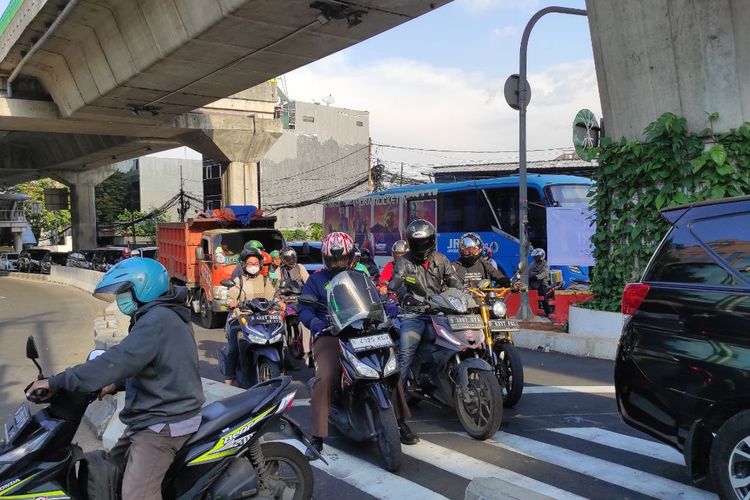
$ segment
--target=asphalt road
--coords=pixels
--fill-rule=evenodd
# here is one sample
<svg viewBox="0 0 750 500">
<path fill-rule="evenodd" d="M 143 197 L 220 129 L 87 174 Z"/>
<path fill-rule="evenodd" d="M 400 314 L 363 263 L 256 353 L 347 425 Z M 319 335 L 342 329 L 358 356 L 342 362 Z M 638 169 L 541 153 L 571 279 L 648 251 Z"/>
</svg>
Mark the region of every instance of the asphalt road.
<svg viewBox="0 0 750 500">
<path fill-rule="evenodd" d="M 617 412 L 612 376 L 614 362 L 522 349 L 526 385 L 523 397 L 515 408 L 505 410 L 501 432 L 483 443 L 467 437 L 453 412 L 422 403 L 413 409 L 412 429 L 420 435 L 421 441 L 417 446 L 403 446 L 404 459 L 400 470 L 394 474 L 382 470 L 375 446 L 353 444 L 333 429 L 324 450 L 329 466 L 315 461 L 315 498 L 337 500 L 344 498 L 433 499 L 463 499 L 469 482 L 475 477 L 496 477 L 554 498 L 641 499 L 647 498 L 686 499 L 717 498 L 714 494 L 697 488 L 690 482 L 681 455 L 676 451 L 625 425 Z M 216 351 L 223 343 L 223 330 L 204 330 L 195 317 L 194 322 L 203 376 L 220 380 Z M 294 369 L 286 372 L 295 379 L 299 398 L 309 398 L 306 383 L 314 372 L 295 362 Z M 310 432 L 309 407 L 305 401 L 292 409 L 290 414 Z"/>
<path fill-rule="evenodd" d="M 495 477 L 553 498 L 633 499 L 652 498 L 716 498 L 713 494 L 691 485 L 679 453 L 624 425 L 617 412 L 612 383 L 612 362 L 522 349 L 526 383 L 524 395 L 515 409 L 506 409 L 500 433 L 482 443 L 466 436 L 453 413 L 424 403 L 414 408 L 411 426 L 422 437 L 419 445 L 402 447 L 405 457 L 398 473 L 388 473 L 381 468 L 375 446 L 353 444 L 333 430 L 324 450 L 329 466 L 315 461 L 315 499 L 363 498 L 405 499 L 463 499 L 466 488 L 473 477 Z M 48 374 L 83 360 L 91 347 L 93 318 L 104 304 L 86 294 L 61 286 L 0 277 L 0 417 L 9 414 L 23 399 L 22 388 L 37 375 L 34 366 L 24 358 L 26 337 L 34 333 L 40 347 L 42 364 Z M 202 375 L 220 381 L 216 352 L 224 341 L 223 330 L 206 330 L 195 324 Z M 298 363 L 289 372 L 298 388 L 298 401 L 290 414 L 309 431 L 309 395 L 305 384 L 313 372 Z"/>
</svg>

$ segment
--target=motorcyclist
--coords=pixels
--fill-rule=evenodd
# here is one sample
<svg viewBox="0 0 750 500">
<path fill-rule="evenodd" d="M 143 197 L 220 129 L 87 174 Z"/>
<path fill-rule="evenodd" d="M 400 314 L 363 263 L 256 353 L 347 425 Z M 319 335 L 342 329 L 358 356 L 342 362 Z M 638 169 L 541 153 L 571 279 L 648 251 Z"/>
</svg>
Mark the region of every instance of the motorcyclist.
<svg viewBox="0 0 750 500">
<path fill-rule="evenodd" d="M 100 396 L 126 390 L 125 404 L 119 418 L 127 427 L 110 454 L 113 461 L 123 467 L 122 496 L 123 500 L 161 498 L 161 483 L 177 453 L 199 427 L 201 420 L 200 411 L 204 398 L 199 371 L 198 355 L 189 309 L 186 305 L 187 289 L 180 287 L 170 294 L 167 270 L 157 260 L 136 257 L 127 259 L 115 265 L 104 275 L 95 288 L 94 294 L 115 294 L 118 308 L 131 318 L 129 333 L 119 344 L 110 348 L 98 357 L 46 379 L 36 381 L 27 389 L 28 395 L 38 389 L 48 389 L 51 395 L 60 390 L 83 392 L 99 391 Z"/>
<path fill-rule="evenodd" d="M 391 250 L 392 260 L 387 263 L 380 274 L 379 281 L 381 295 L 385 295 L 387 292 L 387 286 L 393 275 L 393 267 L 397 260 L 405 254 L 409 250 L 408 243 L 404 240 L 397 240 L 392 246 Z"/>
<path fill-rule="evenodd" d="M 369 249 L 362 249 L 360 257 L 360 263 L 367 268 L 368 273 L 373 280 L 377 283 L 380 273 L 379 269 L 377 265 L 374 261 L 371 253 Z"/>
<path fill-rule="evenodd" d="M 261 264 L 263 257 L 262 252 L 254 247 L 243 251 L 240 256 L 240 261 L 243 265 L 243 274 L 233 279 L 234 286 L 228 290 L 227 306 L 231 308 L 231 313 L 228 315 L 225 330 L 227 341 L 225 361 L 223 367 L 224 383 L 230 385 L 234 383 L 234 378 L 239 357 L 239 350 L 237 338 L 239 327 L 236 323 L 236 319 L 239 313 L 239 306 L 244 302 L 251 299 L 261 297 L 271 300 L 275 298 L 275 290 L 269 278 L 261 274 Z"/>
<path fill-rule="evenodd" d="M 498 269 L 493 267 L 487 259 L 482 256 L 483 248 L 483 243 L 480 236 L 472 232 L 467 232 L 459 240 L 459 251 L 460 257 L 452 263 L 457 274 L 463 281 L 467 287 L 477 287 L 481 281 L 489 279 L 495 282 L 496 286 L 501 287 L 506 287 L 510 286 L 510 280 L 503 272 Z"/>
<path fill-rule="evenodd" d="M 315 365 L 315 374 L 311 397 L 312 430 L 313 436 L 310 442 L 318 451 L 322 451 L 323 441 L 328 435 L 328 421 L 334 384 L 340 383 L 339 340 L 328 334 L 327 297 L 326 287 L 336 274 L 353 268 L 355 264 L 354 242 L 346 233 L 334 232 L 327 235 L 323 240 L 321 249 L 324 268 L 312 274 L 302 290 L 299 313 L 300 320 L 311 331 L 314 338 L 313 350 Z M 410 416 L 400 384 L 392 400 L 399 424 L 401 442 L 405 444 L 414 444 L 419 441 L 403 420 Z M 309 451 L 305 454 L 312 460 L 314 455 Z"/>
<path fill-rule="evenodd" d="M 493 268 L 498 269 L 498 265 L 496 261 L 493 257 L 493 254 L 491 248 L 487 246 L 486 245 L 483 249 L 482 254 L 482 258 L 486 259 L 490 264 Z"/>
<path fill-rule="evenodd" d="M 243 251 L 247 251 L 254 248 L 264 252 L 264 246 L 260 241 L 256 240 L 250 240 L 245 243 L 243 247 Z M 230 279 L 234 280 L 236 278 L 240 276 L 244 273 L 244 264 L 241 259 L 240 259 L 232 274 Z M 241 252 L 240 256 L 243 254 Z"/>
<path fill-rule="evenodd" d="M 399 297 L 404 314 L 400 315 L 400 364 L 402 381 L 411 376 L 411 370 L 418 347 L 423 335 L 427 335 L 426 341 L 434 340 L 434 332 L 426 326 L 431 323 L 430 317 L 418 313 L 415 307 L 422 304 L 427 296 L 441 293 L 447 288 L 464 288 L 463 283 L 446 256 L 436 251 L 436 230 L 431 223 L 423 219 L 417 219 L 409 224 L 406 230 L 409 251 L 396 262 L 393 269 L 393 277 L 389 284 L 389 290 L 394 291 Z"/>
<path fill-rule="evenodd" d="M 533 260 L 528 269 L 529 277 L 529 289 L 537 290 L 539 298 L 541 301 L 545 315 L 549 317 L 550 309 L 546 295 L 550 280 L 550 273 L 548 264 L 546 260 L 546 252 L 541 248 L 535 248 L 531 253 Z"/>
<path fill-rule="evenodd" d="M 297 262 L 297 255 L 295 250 L 291 247 L 283 247 L 280 253 L 281 265 L 279 268 L 280 283 L 290 280 L 297 281 L 304 285 L 309 280 L 309 273 L 303 266 Z M 307 362 L 309 367 L 313 367 L 312 344 L 311 338 L 307 352 Z M 301 327 L 303 330 L 303 339 L 307 330 L 302 323 Z"/>
<path fill-rule="evenodd" d="M 278 250 L 274 250 L 269 253 L 271 259 L 271 263 L 268 276 L 271 280 L 273 285 L 276 286 L 279 281 L 280 277 L 279 270 L 281 263 L 280 253 Z"/>
</svg>

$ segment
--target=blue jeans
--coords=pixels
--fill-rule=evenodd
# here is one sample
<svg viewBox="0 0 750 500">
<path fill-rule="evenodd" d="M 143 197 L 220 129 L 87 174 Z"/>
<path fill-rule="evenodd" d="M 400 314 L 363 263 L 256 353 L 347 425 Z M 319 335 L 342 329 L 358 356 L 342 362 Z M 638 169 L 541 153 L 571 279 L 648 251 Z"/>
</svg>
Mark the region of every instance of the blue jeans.
<svg viewBox="0 0 750 500">
<path fill-rule="evenodd" d="M 227 357 L 225 361 L 225 367 L 226 373 L 224 373 L 225 378 L 230 379 L 235 379 L 236 377 L 237 366 L 239 359 L 238 333 L 239 329 L 237 323 L 228 320 L 225 326 L 225 330 L 227 339 Z"/>
<path fill-rule="evenodd" d="M 423 338 L 428 343 L 434 341 L 435 337 L 434 331 L 431 325 L 431 319 L 429 316 L 417 315 L 405 315 L 400 317 L 400 337 L 399 341 L 400 345 L 399 356 L 401 375 L 401 380 L 406 380 L 412 376 L 411 371 L 418 348 Z"/>
</svg>

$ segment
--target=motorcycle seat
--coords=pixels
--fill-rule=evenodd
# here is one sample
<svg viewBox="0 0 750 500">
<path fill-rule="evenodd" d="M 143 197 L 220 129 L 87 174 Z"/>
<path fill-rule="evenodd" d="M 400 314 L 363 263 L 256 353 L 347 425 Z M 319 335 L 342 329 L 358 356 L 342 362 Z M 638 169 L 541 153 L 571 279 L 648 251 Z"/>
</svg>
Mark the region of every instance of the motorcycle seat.
<svg viewBox="0 0 750 500">
<path fill-rule="evenodd" d="M 282 390 L 285 385 L 278 386 L 279 379 L 268 381 L 276 384 L 262 384 L 251 388 L 241 393 L 205 406 L 201 412 L 202 419 L 199 429 L 186 444 L 193 444 L 217 433 L 233 424 L 238 423 L 243 417 L 249 420 L 255 408 L 262 403 L 274 399 L 276 394 Z"/>
</svg>

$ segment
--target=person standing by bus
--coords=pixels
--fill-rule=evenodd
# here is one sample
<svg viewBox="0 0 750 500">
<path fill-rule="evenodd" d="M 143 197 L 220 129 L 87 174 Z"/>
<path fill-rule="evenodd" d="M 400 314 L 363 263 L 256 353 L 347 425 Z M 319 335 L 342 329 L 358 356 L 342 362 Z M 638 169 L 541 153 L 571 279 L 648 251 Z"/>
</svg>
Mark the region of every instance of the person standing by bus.
<svg viewBox="0 0 750 500">
<path fill-rule="evenodd" d="M 542 302 L 543 309 L 546 316 L 549 316 L 550 310 L 546 294 L 550 279 L 550 273 L 548 264 L 546 260 L 546 252 L 540 248 L 535 248 L 531 253 L 533 260 L 529 267 L 529 289 L 537 290 L 539 298 Z"/>
<path fill-rule="evenodd" d="M 457 274 L 463 281 L 467 287 L 477 287 L 481 281 L 488 279 L 494 281 L 496 286 L 501 287 L 510 287 L 510 280 L 502 271 L 492 266 L 487 258 L 482 255 L 484 246 L 480 236 L 472 232 L 467 232 L 459 240 L 459 259 L 453 262 L 453 266 Z"/>
</svg>

